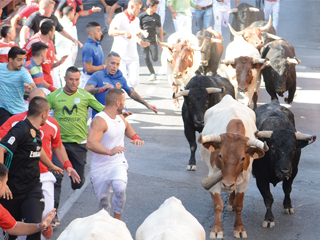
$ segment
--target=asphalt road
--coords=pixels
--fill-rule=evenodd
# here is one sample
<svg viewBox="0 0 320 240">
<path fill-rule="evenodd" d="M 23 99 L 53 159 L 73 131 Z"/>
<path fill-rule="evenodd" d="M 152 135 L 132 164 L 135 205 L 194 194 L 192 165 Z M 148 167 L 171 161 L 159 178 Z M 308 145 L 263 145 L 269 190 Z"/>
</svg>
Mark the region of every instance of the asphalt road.
<svg viewBox="0 0 320 240">
<path fill-rule="evenodd" d="M 127 119 L 145 143 L 141 148 L 131 145 L 129 139 L 125 139 L 126 155 L 129 165 L 129 180 L 127 190 L 127 200 L 122 218 L 134 238 L 137 229 L 147 216 L 158 208 L 164 200 L 172 196 L 179 198 L 187 210 L 197 218 L 204 228 L 208 239 L 214 219 L 213 206 L 209 192 L 202 188 L 201 182 L 207 175 L 208 169 L 201 160 L 199 150 L 196 154 L 197 162 L 197 171 L 189 173 L 186 169 L 190 153 L 188 143 L 184 136 L 181 109 L 172 108 L 171 91 L 164 72 L 160 66 L 160 62 L 155 63 L 158 78 L 157 82 L 148 82 L 149 75 L 139 48 L 140 58 L 140 85 L 135 89 L 143 98 L 152 104 L 156 105 L 159 111 L 158 115 L 147 109 L 142 105 L 128 98 L 126 102 L 128 110 L 135 113 Z M 285 240 L 316 240 L 320 238 L 319 218 L 320 206 L 319 201 L 320 195 L 319 140 L 303 149 L 298 174 L 294 182 L 291 196 L 295 215 L 286 215 L 282 213 L 282 203 L 284 195 L 281 184 L 271 188 L 274 198 L 273 210 L 275 217 L 275 228 L 271 229 L 262 228 L 265 211 L 263 200 L 255 184 L 255 179 L 251 178 L 244 200 L 244 207 L 242 213 L 242 219 L 248 235 L 248 239 L 274 240 L 278 239 Z M 277 35 L 281 36 L 295 47 L 296 55 L 302 62 L 297 68 L 297 90 L 294 102 L 291 106 L 284 104 L 283 98 L 279 100 L 284 106 L 289 107 L 295 116 L 297 130 L 301 132 L 320 136 L 319 122 L 320 116 L 320 48 L 319 44 L 320 34 L 319 16 L 320 4 L 319 0 L 282 0 L 281 4 L 279 26 Z M 61 204 L 58 214 L 61 225 L 55 229 L 52 239 L 56 239 L 64 229 L 73 219 L 90 215 L 98 212 L 98 203 L 95 198 L 89 178 L 91 153 L 88 153 L 88 162 L 86 170 L 88 183 L 81 189 L 76 191 L 71 190 L 69 179 L 64 178 Z M 228 212 L 225 206 L 222 215 L 222 222 L 224 233 L 224 239 L 233 239 L 234 212 Z M 90 21 L 99 21 L 103 26 L 103 13 L 97 13 L 80 19 L 77 25 L 80 41 L 85 42 L 85 25 Z M 167 33 L 166 39 L 174 30 L 173 25 L 169 11 L 167 11 L 164 29 Z M 258 101 L 259 105 L 270 102 L 270 98 L 262 85 Z M 103 40 L 102 45 L 106 57 L 110 50 L 113 38 L 107 36 Z M 84 0 L 84 9 L 89 9 L 92 5 L 101 6 L 98 0 L 88 2 Z M 224 47 L 229 43 L 229 29 L 223 29 Z M 75 66 L 81 67 L 81 57 L 80 52 Z M 222 197 L 226 207 L 228 198 L 227 194 L 223 193 Z M 246 1 L 254 6 L 254 0 Z"/>
</svg>

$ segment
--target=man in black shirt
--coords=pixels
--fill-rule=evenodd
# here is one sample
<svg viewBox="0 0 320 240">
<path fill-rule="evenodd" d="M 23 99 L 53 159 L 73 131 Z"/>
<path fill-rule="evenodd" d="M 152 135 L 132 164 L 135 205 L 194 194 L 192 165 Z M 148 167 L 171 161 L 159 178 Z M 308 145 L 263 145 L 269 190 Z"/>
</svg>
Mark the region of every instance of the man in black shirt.
<svg viewBox="0 0 320 240">
<path fill-rule="evenodd" d="M 27 38 L 27 33 L 30 29 L 31 31 L 31 36 L 34 34 L 38 33 L 40 29 L 40 22 L 44 19 L 51 19 L 53 22 L 55 26 L 55 30 L 68 39 L 72 41 L 76 44 L 79 44 L 81 48 L 82 46 L 81 42 L 80 42 L 72 37 L 64 30 L 62 26 L 59 22 L 56 16 L 52 14 L 54 9 L 54 1 L 50 0 L 42 0 L 39 7 L 39 11 L 36 12 L 30 15 L 26 23 L 23 27 L 20 32 L 20 45 L 24 46 L 26 42 Z"/>
<path fill-rule="evenodd" d="M 39 160 L 47 166 L 50 171 L 59 172 L 63 173 L 63 170 L 53 165 L 46 155 L 42 147 L 41 136 L 39 128 L 44 124 L 48 116 L 49 110 L 49 103 L 45 98 L 39 97 L 34 97 L 30 102 L 26 120 L 17 123 L 0 142 L 0 163 L 4 163 L 9 170 L 7 186 L 3 198 L 0 202 L 18 222 L 23 219 L 27 223 L 36 223 L 41 222 L 44 203 L 40 180 Z M 27 236 L 27 240 L 40 240 L 41 232 Z M 9 235 L 9 240 L 16 239 L 16 236 Z"/>
<path fill-rule="evenodd" d="M 147 0 L 147 10 L 144 12 L 140 12 L 138 16 L 140 20 L 140 28 L 143 30 L 147 30 L 148 34 L 148 37 L 146 37 L 142 36 L 142 40 L 150 43 L 150 45 L 146 47 L 141 47 L 142 52 L 146 63 L 151 75 L 148 81 L 152 81 L 156 80 L 156 77 L 154 69 L 150 59 L 149 52 L 151 53 L 152 59 L 154 62 L 158 61 L 158 46 L 156 40 L 157 29 L 158 27 L 160 37 L 162 42 L 163 42 L 163 31 L 161 25 L 161 21 L 160 16 L 156 13 L 157 11 L 158 6 L 159 2 L 158 0 Z"/>
</svg>

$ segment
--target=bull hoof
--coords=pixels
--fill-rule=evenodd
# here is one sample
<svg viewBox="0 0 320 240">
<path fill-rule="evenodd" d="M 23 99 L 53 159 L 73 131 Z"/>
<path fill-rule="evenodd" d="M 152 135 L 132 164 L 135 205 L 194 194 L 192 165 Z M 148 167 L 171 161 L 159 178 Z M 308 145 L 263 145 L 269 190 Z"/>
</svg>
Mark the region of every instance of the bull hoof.
<svg viewBox="0 0 320 240">
<path fill-rule="evenodd" d="M 210 239 L 223 239 L 223 232 L 222 231 L 220 232 L 210 232 Z"/>
<path fill-rule="evenodd" d="M 228 205 L 227 207 L 228 211 L 234 211 L 234 209 L 232 205 Z"/>
<path fill-rule="evenodd" d="M 293 102 L 288 102 L 288 98 L 286 97 L 285 96 L 284 101 L 288 104 L 292 104 L 294 102 L 292 101 Z"/>
<path fill-rule="evenodd" d="M 270 228 L 274 228 L 275 226 L 275 222 L 265 221 L 264 221 L 262 225 L 264 228 L 269 227 Z"/>
<path fill-rule="evenodd" d="M 247 234 L 246 231 L 234 231 L 233 234 L 234 237 L 237 238 L 247 238 Z"/>
<path fill-rule="evenodd" d="M 283 212 L 285 213 L 283 214 L 294 214 L 294 209 L 292 208 L 284 208 Z"/>
<path fill-rule="evenodd" d="M 196 171 L 197 167 L 196 165 L 188 165 L 187 168 L 188 171 Z"/>
</svg>

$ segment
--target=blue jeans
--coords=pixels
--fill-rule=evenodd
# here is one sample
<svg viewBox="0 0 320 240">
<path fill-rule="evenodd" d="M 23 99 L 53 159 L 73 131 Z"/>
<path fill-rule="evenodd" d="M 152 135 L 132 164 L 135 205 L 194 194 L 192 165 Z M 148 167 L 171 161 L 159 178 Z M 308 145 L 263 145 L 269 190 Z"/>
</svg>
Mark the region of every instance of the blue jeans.
<svg viewBox="0 0 320 240">
<path fill-rule="evenodd" d="M 256 7 L 261 8 L 261 1 L 263 0 L 255 0 L 256 4 Z"/>
<path fill-rule="evenodd" d="M 211 8 L 204 10 L 200 10 L 196 9 L 195 11 L 196 15 L 196 19 L 197 31 L 204 29 L 202 28 L 207 29 L 208 27 L 213 25 L 212 20 L 213 22 L 213 15 L 212 8 Z"/>
</svg>

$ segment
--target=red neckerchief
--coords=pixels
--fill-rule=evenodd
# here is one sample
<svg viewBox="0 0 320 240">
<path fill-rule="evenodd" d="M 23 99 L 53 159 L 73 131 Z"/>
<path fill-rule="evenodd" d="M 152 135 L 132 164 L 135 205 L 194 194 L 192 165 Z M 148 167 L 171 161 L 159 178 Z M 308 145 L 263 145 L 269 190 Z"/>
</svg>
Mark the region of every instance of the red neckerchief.
<svg viewBox="0 0 320 240">
<path fill-rule="evenodd" d="M 128 17 L 129 21 L 129 23 L 130 23 L 135 20 L 135 16 L 131 18 L 130 17 L 128 11 L 127 10 L 127 8 L 124 12 L 127 17 Z"/>
</svg>

